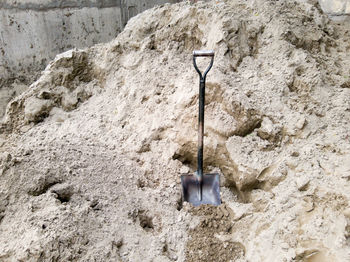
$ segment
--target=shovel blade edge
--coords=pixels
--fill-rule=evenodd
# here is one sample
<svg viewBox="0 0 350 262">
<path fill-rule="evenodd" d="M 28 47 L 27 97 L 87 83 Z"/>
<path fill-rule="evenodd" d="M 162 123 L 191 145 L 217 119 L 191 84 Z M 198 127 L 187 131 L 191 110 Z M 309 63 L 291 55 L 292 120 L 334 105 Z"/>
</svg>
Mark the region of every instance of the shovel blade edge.
<svg viewBox="0 0 350 262">
<path fill-rule="evenodd" d="M 217 206 L 221 204 L 220 193 L 220 177 L 218 173 L 214 174 L 203 174 L 202 194 L 202 198 L 200 201 L 198 193 L 199 184 L 196 175 L 181 175 L 182 195 L 182 201 L 191 203 L 194 206 L 198 206 L 204 204 L 208 204 L 212 205 Z"/>
</svg>

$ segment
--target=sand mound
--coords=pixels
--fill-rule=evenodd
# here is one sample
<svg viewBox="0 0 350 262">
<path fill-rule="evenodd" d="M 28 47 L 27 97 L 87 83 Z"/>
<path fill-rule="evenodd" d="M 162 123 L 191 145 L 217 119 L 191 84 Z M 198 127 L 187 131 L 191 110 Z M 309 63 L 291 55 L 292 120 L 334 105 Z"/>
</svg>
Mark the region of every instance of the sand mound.
<svg viewBox="0 0 350 262">
<path fill-rule="evenodd" d="M 145 12 L 131 19 L 124 31 L 112 42 L 84 50 L 72 50 L 56 57 L 29 90 L 10 103 L 1 128 L 0 217 L 0 259 L 7 261 L 22 260 L 31 261 L 231 261 L 349 261 L 350 211 L 348 204 L 350 195 L 349 136 L 350 104 L 349 75 L 350 61 L 348 53 L 350 42 L 345 30 L 348 25 L 332 24 L 313 4 L 284 1 L 213 1 L 207 3 L 166 5 Z M 205 170 L 221 172 L 223 206 L 194 208 L 181 203 L 179 177 L 181 173 L 194 172 L 196 168 L 198 77 L 193 68 L 191 54 L 194 49 L 214 49 L 216 53 L 214 66 L 207 79 L 205 133 Z M 200 66 L 205 67 L 207 62 L 204 58 Z"/>
</svg>

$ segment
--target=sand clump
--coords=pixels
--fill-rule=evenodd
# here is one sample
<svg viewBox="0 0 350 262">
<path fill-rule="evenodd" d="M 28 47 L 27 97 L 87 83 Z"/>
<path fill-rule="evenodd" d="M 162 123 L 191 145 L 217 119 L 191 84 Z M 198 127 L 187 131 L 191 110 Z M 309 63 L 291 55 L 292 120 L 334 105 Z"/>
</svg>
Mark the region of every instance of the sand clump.
<svg viewBox="0 0 350 262">
<path fill-rule="evenodd" d="M 131 19 L 123 32 L 112 42 L 81 50 L 72 50 L 57 56 L 29 89 L 9 103 L 1 128 L 0 213 L 0 261 L 195 261 L 211 261 L 218 255 L 224 261 L 344 261 L 350 260 L 349 237 L 350 214 L 349 207 L 350 149 L 348 125 L 350 115 L 349 76 L 350 60 L 348 53 L 350 42 L 346 32 L 347 24 L 334 24 L 312 3 L 284 1 L 212 1 L 193 4 L 186 2 L 154 8 Z M 194 172 L 196 168 L 198 78 L 190 61 L 193 49 L 214 49 L 216 53 L 214 66 L 207 79 L 206 101 L 205 170 L 221 172 L 223 206 L 196 208 L 181 203 L 180 173 Z M 204 60 L 199 62 L 202 67 L 207 66 Z"/>
</svg>

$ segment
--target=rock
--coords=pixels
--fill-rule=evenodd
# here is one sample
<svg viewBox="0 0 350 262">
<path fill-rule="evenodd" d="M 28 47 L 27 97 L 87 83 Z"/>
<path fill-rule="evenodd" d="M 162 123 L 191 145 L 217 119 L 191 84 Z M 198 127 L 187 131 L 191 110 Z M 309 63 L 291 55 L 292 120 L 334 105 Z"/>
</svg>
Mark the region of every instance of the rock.
<svg viewBox="0 0 350 262">
<path fill-rule="evenodd" d="M 298 190 L 301 191 L 306 191 L 308 186 L 310 182 L 310 180 L 307 176 L 307 174 L 302 174 L 305 176 L 299 177 L 298 177 L 296 181 Z"/>
<path fill-rule="evenodd" d="M 268 117 L 264 117 L 260 127 L 258 130 L 258 135 L 263 139 L 271 140 L 275 140 L 279 138 L 277 136 L 281 131 L 281 127 L 278 126 L 273 123 Z"/>
<path fill-rule="evenodd" d="M 66 111 L 70 111 L 77 107 L 76 106 L 78 102 L 78 101 L 77 97 L 73 94 L 64 94 L 62 98 L 62 108 Z"/>
<path fill-rule="evenodd" d="M 45 118 L 49 113 L 51 109 L 53 106 L 53 102 L 50 100 L 44 100 L 33 97 L 28 99 L 27 99 L 24 106 L 25 107 L 24 111 L 24 115 L 26 120 L 28 123 L 33 122 L 39 122 Z"/>
<path fill-rule="evenodd" d="M 112 244 L 119 249 L 121 246 L 122 248 L 123 242 L 123 238 L 121 237 L 119 238 L 115 241 L 112 241 Z"/>
<path fill-rule="evenodd" d="M 56 184 L 51 188 L 51 192 L 54 193 L 56 198 L 62 203 L 68 202 L 70 201 L 72 196 L 74 193 L 74 188 L 72 185 L 64 184 Z M 98 205 L 98 201 L 97 204 L 94 206 L 95 210 L 97 205 Z"/>
</svg>

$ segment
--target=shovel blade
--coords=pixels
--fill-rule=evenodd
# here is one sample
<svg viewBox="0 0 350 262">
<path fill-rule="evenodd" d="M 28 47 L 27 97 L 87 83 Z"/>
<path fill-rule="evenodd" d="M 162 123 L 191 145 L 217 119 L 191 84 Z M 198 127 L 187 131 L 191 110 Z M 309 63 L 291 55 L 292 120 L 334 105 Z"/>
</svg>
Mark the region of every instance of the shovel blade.
<svg viewBox="0 0 350 262">
<path fill-rule="evenodd" d="M 182 175 L 181 177 L 182 191 L 182 195 L 183 201 L 191 203 L 194 206 L 198 206 L 204 204 L 208 204 L 217 206 L 221 204 L 220 193 L 220 179 L 219 174 L 203 174 L 202 194 L 202 198 L 200 201 L 198 192 L 199 184 L 196 175 Z"/>
</svg>

